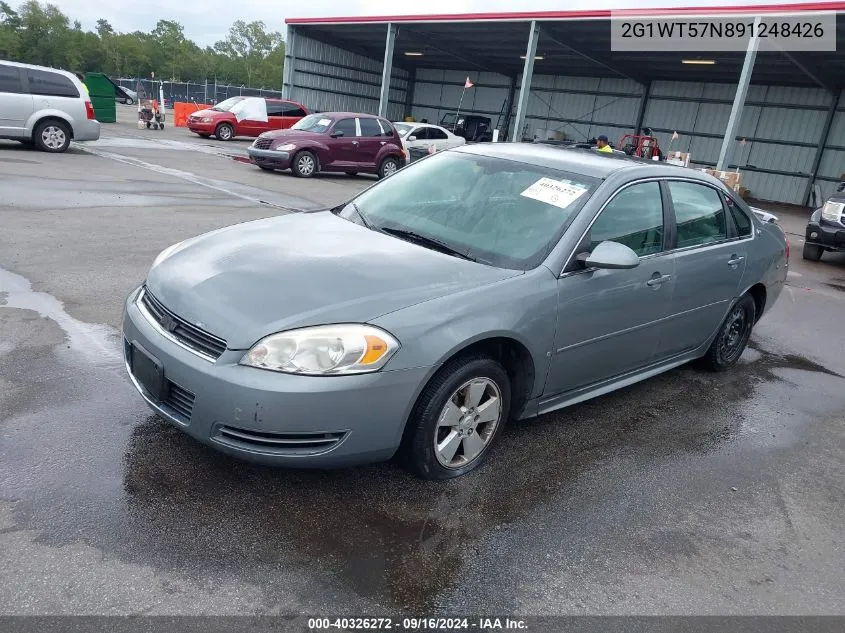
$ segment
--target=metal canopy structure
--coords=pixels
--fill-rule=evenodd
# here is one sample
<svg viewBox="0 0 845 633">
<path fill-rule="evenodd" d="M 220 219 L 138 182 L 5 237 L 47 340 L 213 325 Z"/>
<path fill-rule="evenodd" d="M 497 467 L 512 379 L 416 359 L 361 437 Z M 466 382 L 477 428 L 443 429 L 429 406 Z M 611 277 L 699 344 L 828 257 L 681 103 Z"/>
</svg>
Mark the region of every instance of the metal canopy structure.
<svg viewBox="0 0 845 633">
<path fill-rule="evenodd" d="M 394 118 L 419 112 L 422 117 L 439 117 L 459 102 L 466 72 L 476 77 L 472 111 L 490 117 L 496 127 L 508 131 L 511 140 L 522 140 L 532 125 L 539 131 L 542 123 L 581 136 L 638 130 L 645 124 L 658 133 L 695 139 L 700 164 L 726 169 L 743 168 L 771 200 L 807 204 L 818 185 L 825 191 L 838 181 L 845 150 L 845 1 L 790 4 L 694 7 L 624 11 L 625 18 L 703 21 L 709 16 L 747 22 L 755 17 L 827 13 L 835 13 L 837 50 L 822 52 L 789 52 L 750 45 L 747 51 L 717 52 L 680 52 L 676 51 L 614 52 L 611 46 L 611 22 L 622 14 L 611 10 L 287 19 L 288 30 L 283 94 L 317 102 L 317 108 L 371 111 Z"/>
<path fill-rule="evenodd" d="M 286 23 L 307 37 L 379 60 L 383 59 L 387 24 L 397 26 L 393 65 L 402 69 L 466 67 L 514 76 L 521 73 L 532 21 L 540 25 L 535 73 L 597 77 L 628 77 L 643 83 L 653 80 L 697 81 L 723 83 L 735 83 L 742 70 L 745 52 L 701 53 L 716 64 L 691 67 L 681 64 L 681 59 L 696 55 L 676 52 L 612 53 L 610 38 L 610 11 L 592 11 L 335 18 L 289 19 Z M 821 85 L 832 92 L 845 88 L 845 16 L 837 14 L 837 51 L 791 53 L 759 51 L 751 83 L 796 86 Z M 845 11 L 845 2 L 823 2 L 810 4 L 720 7 L 639 11 L 638 16 L 681 18 L 685 15 L 785 13 L 791 11 Z M 423 55 L 406 56 L 409 52 Z"/>
</svg>

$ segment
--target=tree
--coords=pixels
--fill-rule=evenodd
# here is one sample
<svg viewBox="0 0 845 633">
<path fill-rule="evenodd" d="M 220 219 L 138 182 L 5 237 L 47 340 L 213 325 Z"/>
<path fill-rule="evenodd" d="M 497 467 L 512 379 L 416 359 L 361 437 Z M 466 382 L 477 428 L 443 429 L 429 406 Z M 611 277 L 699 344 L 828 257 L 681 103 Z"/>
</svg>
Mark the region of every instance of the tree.
<svg viewBox="0 0 845 633">
<path fill-rule="evenodd" d="M 19 36 L 18 31 L 21 25 L 20 16 L 4 1 L 0 0 L 0 58 L 6 58 L 13 59 L 17 57 L 19 45 Z"/>
<path fill-rule="evenodd" d="M 284 43 L 279 32 L 268 32 L 263 21 L 255 21 L 247 23 L 242 20 L 237 20 L 232 26 L 226 39 L 216 43 L 214 48 L 218 52 L 230 58 L 235 64 L 236 68 L 240 67 L 245 74 L 246 83 L 252 85 L 254 75 L 269 55 Z"/>
</svg>

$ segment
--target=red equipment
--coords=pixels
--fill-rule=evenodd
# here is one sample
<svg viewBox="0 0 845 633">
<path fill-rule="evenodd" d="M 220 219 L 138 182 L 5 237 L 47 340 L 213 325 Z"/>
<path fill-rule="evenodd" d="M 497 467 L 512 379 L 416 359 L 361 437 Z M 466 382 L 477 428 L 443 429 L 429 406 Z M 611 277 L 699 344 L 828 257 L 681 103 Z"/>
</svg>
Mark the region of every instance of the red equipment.
<svg viewBox="0 0 845 633">
<path fill-rule="evenodd" d="M 647 135 L 624 134 L 621 138 L 616 147 L 629 155 L 636 156 L 648 159 L 651 159 L 656 156 L 661 159 L 662 155 L 659 145 L 658 138 Z"/>
</svg>

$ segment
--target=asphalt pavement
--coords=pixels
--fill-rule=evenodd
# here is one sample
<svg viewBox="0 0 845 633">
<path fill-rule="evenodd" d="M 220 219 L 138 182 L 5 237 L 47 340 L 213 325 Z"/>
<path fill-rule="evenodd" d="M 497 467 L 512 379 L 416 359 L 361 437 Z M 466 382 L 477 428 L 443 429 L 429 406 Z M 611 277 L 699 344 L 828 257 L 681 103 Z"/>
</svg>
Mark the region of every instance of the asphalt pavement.
<svg viewBox="0 0 845 633">
<path fill-rule="evenodd" d="M 442 483 L 419 481 L 390 463 L 336 471 L 291 471 L 246 465 L 201 446 L 150 413 L 125 376 L 119 349 L 120 310 L 126 294 L 140 282 L 157 252 L 186 237 L 225 225 L 303 209 L 333 206 L 374 181 L 369 177 L 327 176 L 310 181 L 264 172 L 239 161 L 247 142 L 219 143 L 192 137 L 186 130 L 145 131 L 131 126 L 132 110 L 121 109 L 123 123 L 105 128 L 103 140 L 56 157 L 0 141 L 0 614 L 565 614 L 845 614 L 845 556 L 841 539 L 845 515 L 845 335 L 845 256 L 827 256 L 817 264 L 800 258 L 803 216 L 780 213 L 793 249 L 788 284 L 778 303 L 755 329 L 751 347 L 734 370 L 714 375 L 690 365 L 601 398 L 507 428 L 483 468 L 458 480 Z"/>
</svg>

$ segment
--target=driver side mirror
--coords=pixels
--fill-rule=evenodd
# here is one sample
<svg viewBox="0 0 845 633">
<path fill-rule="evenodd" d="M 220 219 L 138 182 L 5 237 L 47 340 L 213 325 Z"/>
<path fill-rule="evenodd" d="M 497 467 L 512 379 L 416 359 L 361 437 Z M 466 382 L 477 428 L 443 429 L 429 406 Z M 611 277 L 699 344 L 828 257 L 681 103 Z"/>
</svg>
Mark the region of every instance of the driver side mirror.
<svg viewBox="0 0 845 633">
<path fill-rule="evenodd" d="M 415 136 L 411 136 L 407 138 L 408 142 L 413 142 L 417 140 L 417 137 Z"/>
<path fill-rule="evenodd" d="M 631 269 L 639 266 L 639 256 L 630 248 L 620 243 L 611 241 L 603 241 L 596 246 L 591 253 L 584 252 L 576 256 L 576 259 L 584 264 L 587 268 L 608 269 Z"/>
<path fill-rule="evenodd" d="M 341 130 L 334 130 L 330 135 L 331 138 L 336 138 L 343 137 L 345 133 Z"/>
</svg>

